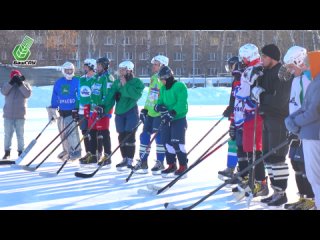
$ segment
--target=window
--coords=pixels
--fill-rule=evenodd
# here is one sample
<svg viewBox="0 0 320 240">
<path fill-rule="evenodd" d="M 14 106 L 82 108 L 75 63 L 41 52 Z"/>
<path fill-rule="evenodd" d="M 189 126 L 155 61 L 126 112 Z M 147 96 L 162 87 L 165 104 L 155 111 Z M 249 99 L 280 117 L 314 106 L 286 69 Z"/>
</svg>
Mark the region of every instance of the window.
<svg viewBox="0 0 320 240">
<path fill-rule="evenodd" d="M 196 61 L 200 61 L 201 57 L 201 56 L 200 52 L 196 52 L 195 55 L 195 59 L 192 60 Z"/>
<path fill-rule="evenodd" d="M 130 37 L 124 37 L 123 41 L 123 45 L 131 45 L 131 41 Z"/>
<path fill-rule="evenodd" d="M 213 76 L 217 75 L 217 69 L 215 68 L 209 68 L 209 76 Z"/>
<path fill-rule="evenodd" d="M 176 68 L 175 71 L 175 75 L 178 76 L 182 76 L 183 74 L 183 69 L 181 68 Z"/>
<path fill-rule="evenodd" d="M 1 54 L 1 62 L 3 60 L 7 60 L 7 52 L 6 51 L 2 51 Z"/>
<path fill-rule="evenodd" d="M 219 38 L 217 37 L 210 37 L 210 46 L 218 46 L 219 44 Z"/>
<path fill-rule="evenodd" d="M 113 60 L 113 53 L 111 52 L 106 52 L 105 56 L 110 60 Z"/>
<path fill-rule="evenodd" d="M 132 60 L 133 58 L 133 53 L 131 52 L 124 52 L 124 56 L 123 60 Z"/>
<path fill-rule="evenodd" d="M 181 36 L 177 36 L 176 38 L 175 36 L 175 45 L 179 45 L 179 46 L 184 44 L 184 40 Z"/>
<path fill-rule="evenodd" d="M 209 55 L 209 61 L 216 61 L 216 53 L 214 52 L 210 52 Z"/>
<path fill-rule="evenodd" d="M 195 46 L 199 45 L 199 38 L 196 34 L 194 38 L 192 36 L 191 45 L 197 45 Z"/>
<path fill-rule="evenodd" d="M 38 51 L 37 54 L 37 60 L 44 60 L 43 52 L 42 51 Z"/>
<path fill-rule="evenodd" d="M 148 53 L 147 52 L 143 52 L 139 54 L 139 60 L 148 60 Z"/>
<path fill-rule="evenodd" d="M 147 67 L 142 67 L 141 70 L 141 76 L 149 76 L 149 71 Z"/>
<path fill-rule="evenodd" d="M 232 53 L 230 52 L 229 51 L 226 55 L 226 60 L 230 59 L 232 57 Z"/>
<path fill-rule="evenodd" d="M 71 52 L 71 54 L 70 59 L 74 60 L 78 60 L 78 52 Z"/>
<path fill-rule="evenodd" d="M 231 37 L 227 37 L 226 40 L 226 46 L 232 46 L 232 38 Z"/>
<path fill-rule="evenodd" d="M 200 75 L 200 68 L 194 68 L 194 74 L 195 76 Z M 193 74 L 193 71 L 192 72 Z"/>
<path fill-rule="evenodd" d="M 160 39 L 159 40 L 158 45 L 165 45 L 166 41 L 165 42 L 165 38 L 166 37 L 162 36 L 158 38 Z"/>
<path fill-rule="evenodd" d="M 59 51 L 56 51 L 54 55 L 54 60 L 62 60 L 61 55 Z"/>
<path fill-rule="evenodd" d="M 108 45 L 109 46 L 115 44 L 113 42 L 113 38 L 109 36 L 106 36 L 104 41 L 104 45 Z"/>
<path fill-rule="evenodd" d="M 147 41 L 146 37 L 141 37 L 139 43 L 137 44 L 142 45 L 147 45 Z"/>
<path fill-rule="evenodd" d="M 182 52 L 175 52 L 174 57 L 174 61 L 182 61 L 183 59 L 183 57 Z"/>
</svg>

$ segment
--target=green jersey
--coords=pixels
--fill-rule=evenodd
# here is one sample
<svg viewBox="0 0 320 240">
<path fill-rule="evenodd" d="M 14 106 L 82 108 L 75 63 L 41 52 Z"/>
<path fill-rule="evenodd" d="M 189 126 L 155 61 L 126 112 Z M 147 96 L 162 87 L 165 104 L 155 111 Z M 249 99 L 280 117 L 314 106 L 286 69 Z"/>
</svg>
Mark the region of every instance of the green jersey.
<svg viewBox="0 0 320 240">
<path fill-rule="evenodd" d="M 119 79 L 115 80 L 111 87 L 110 91 L 105 99 L 104 104 L 105 102 L 105 111 L 107 112 L 114 106 L 115 102 L 115 95 L 118 91 L 120 94 L 120 100 L 117 102 L 115 110 L 115 114 L 121 114 L 125 113 L 131 109 L 135 106 L 142 95 L 143 90 L 145 86 L 144 85 L 142 81 L 138 78 L 134 78 L 130 80 L 123 86 L 122 86 L 120 81 Z"/>
<path fill-rule="evenodd" d="M 149 89 L 146 102 L 144 108 L 148 110 L 148 115 L 152 117 L 156 117 L 160 116 L 160 113 L 155 112 L 154 107 L 155 103 L 156 104 L 159 97 L 159 95 L 160 89 L 163 85 L 161 81 L 158 77 L 158 74 L 153 74 L 155 75 L 152 75 L 149 87 Z"/>
<path fill-rule="evenodd" d="M 176 114 L 174 120 L 179 119 L 185 117 L 188 111 L 188 101 L 187 103 L 188 94 L 186 85 L 182 82 L 175 82 L 170 89 L 167 90 L 165 86 L 162 86 L 160 90 L 160 95 L 157 104 L 162 104 L 166 106 L 169 111 L 171 110 L 175 110 Z"/>
<path fill-rule="evenodd" d="M 92 80 L 94 79 L 94 75 L 90 77 L 87 77 L 86 75 L 82 75 L 84 76 L 80 77 L 79 84 L 79 97 L 77 103 L 77 107 L 79 110 L 79 114 L 84 114 L 83 109 L 84 109 L 84 105 L 89 104 L 90 104 L 91 100 L 91 88 Z"/>
<path fill-rule="evenodd" d="M 112 84 L 114 80 L 113 76 L 111 75 L 107 72 L 105 72 L 105 73 L 99 76 L 100 75 L 96 74 L 92 82 L 91 89 L 91 102 L 90 100 L 91 107 L 91 111 L 98 105 L 103 105 L 108 94 L 109 94 Z"/>
</svg>

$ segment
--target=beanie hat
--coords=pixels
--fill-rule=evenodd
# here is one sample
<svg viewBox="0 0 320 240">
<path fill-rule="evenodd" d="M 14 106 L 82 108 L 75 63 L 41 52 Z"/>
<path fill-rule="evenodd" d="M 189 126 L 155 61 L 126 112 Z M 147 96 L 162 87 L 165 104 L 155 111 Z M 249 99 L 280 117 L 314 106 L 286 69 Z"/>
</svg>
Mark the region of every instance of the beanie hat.
<svg viewBox="0 0 320 240">
<path fill-rule="evenodd" d="M 21 72 L 17 70 L 12 70 L 10 74 L 10 79 L 11 79 L 16 75 L 22 76 Z"/>
<path fill-rule="evenodd" d="M 280 59 L 280 55 L 281 55 L 279 48 L 274 44 L 268 44 L 270 45 L 265 45 L 262 49 L 262 54 L 263 54 L 277 61 L 281 60 Z"/>
</svg>

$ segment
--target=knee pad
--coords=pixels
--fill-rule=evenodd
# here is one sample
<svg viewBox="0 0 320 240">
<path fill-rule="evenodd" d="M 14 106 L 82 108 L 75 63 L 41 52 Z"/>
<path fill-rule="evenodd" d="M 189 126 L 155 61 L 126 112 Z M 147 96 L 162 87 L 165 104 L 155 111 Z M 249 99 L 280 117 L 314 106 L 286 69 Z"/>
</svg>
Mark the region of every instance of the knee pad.
<svg viewBox="0 0 320 240">
<path fill-rule="evenodd" d="M 173 146 L 169 145 L 170 144 L 165 144 L 165 147 L 168 153 L 172 154 L 176 154 L 176 152 Z"/>
</svg>

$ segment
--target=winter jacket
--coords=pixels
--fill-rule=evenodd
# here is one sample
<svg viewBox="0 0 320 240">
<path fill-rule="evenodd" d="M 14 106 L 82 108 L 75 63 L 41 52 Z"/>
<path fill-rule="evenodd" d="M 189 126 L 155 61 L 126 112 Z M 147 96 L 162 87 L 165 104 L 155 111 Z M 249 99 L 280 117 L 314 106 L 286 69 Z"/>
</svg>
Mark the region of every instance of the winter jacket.
<svg viewBox="0 0 320 240">
<path fill-rule="evenodd" d="M 280 81 L 278 74 L 279 70 L 281 66 L 281 63 L 277 63 L 273 68 L 269 69 L 264 69 L 262 78 L 258 81 L 258 85 L 266 90 L 260 96 L 260 100 L 261 102 L 259 110 L 260 114 L 265 114 L 269 116 L 278 117 L 283 119 L 289 115 L 289 107 L 290 93 L 292 81 Z"/>
<path fill-rule="evenodd" d="M 163 85 L 159 78 L 158 78 L 157 74 L 154 74 L 151 78 L 149 89 L 146 102 L 144 108 L 148 110 L 148 115 L 152 117 L 156 117 L 160 116 L 160 113 L 157 113 L 154 109 L 154 105 L 156 104 L 159 97 L 159 95 L 160 89 Z"/>
<path fill-rule="evenodd" d="M 115 112 L 115 114 L 121 114 L 125 113 L 137 105 L 137 101 L 141 98 L 144 87 L 145 87 L 142 81 L 138 78 L 132 78 L 131 80 L 127 81 L 127 82 L 123 87 L 121 84 L 120 79 L 115 80 L 111 87 L 109 92 L 104 100 L 105 112 L 109 112 L 110 110 L 114 105 L 116 101 L 115 98 L 117 94 L 119 96 L 119 100 L 116 105 Z"/>
<path fill-rule="evenodd" d="M 176 114 L 173 120 L 176 120 L 185 117 L 188 111 L 188 104 L 187 100 L 188 98 L 188 94 L 186 85 L 182 82 L 174 82 L 171 88 L 166 90 L 166 86 L 162 86 L 160 89 L 160 95 L 157 104 L 161 105 L 165 105 L 169 111 L 173 109 L 176 113 Z"/>
<path fill-rule="evenodd" d="M 22 85 L 20 86 L 16 85 L 16 83 L 12 85 L 8 83 L 4 83 L 1 89 L 1 93 L 5 96 L 5 102 L 3 110 L 3 118 L 12 119 L 25 119 L 27 103 L 27 99 L 31 96 L 32 91 L 31 87 L 29 83 L 25 81 L 22 81 Z"/>
<path fill-rule="evenodd" d="M 301 108 L 287 118 L 292 120 L 292 126 L 296 125 L 300 130 L 298 134 L 300 139 L 315 140 L 320 140 L 320 112 L 318 111 L 320 104 L 320 74 L 315 77 L 315 78 L 309 85 L 306 94 Z"/>
</svg>

